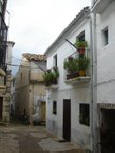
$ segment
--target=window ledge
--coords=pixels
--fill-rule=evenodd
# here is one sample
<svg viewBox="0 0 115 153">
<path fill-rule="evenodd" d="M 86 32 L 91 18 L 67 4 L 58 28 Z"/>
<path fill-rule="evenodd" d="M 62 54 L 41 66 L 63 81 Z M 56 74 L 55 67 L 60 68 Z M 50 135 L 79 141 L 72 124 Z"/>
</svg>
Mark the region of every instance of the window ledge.
<svg viewBox="0 0 115 153">
<path fill-rule="evenodd" d="M 47 86 L 46 89 L 57 89 L 58 88 L 58 84 L 55 85 Z"/>
<path fill-rule="evenodd" d="M 88 82 L 92 79 L 91 78 L 90 76 L 85 76 L 87 77 L 77 77 L 72 79 L 66 80 L 65 79 L 65 83 L 71 84 L 75 85 L 73 84 L 83 82 Z"/>
</svg>

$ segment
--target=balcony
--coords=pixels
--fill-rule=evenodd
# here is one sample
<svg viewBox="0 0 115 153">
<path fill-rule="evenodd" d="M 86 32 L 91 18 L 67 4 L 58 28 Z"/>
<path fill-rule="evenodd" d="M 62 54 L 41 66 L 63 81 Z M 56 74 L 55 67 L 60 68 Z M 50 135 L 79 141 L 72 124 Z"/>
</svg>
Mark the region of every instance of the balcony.
<svg viewBox="0 0 115 153">
<path fill-rule="evenodd" d="M 37 82 L 42 83 L 44 82 L 43 77 L 44 72 L 32 70 L 30 73 L 30 82 L 35 82 L 33 83 Z"/>
<path fill-rule="evenodd" d="M 93 2 L 92 11 L 98 13 L 100 13 L 104 11 L 104 9 L 114 0 L 94 0 Z"/>
<path fill-rule="evenodd" d="M 89 53 L 89 49 L 87 48 L 85 48 L 85 51 L 82 55 L 81 53 L 76 51 L 76 52 L 64 60 L 64 82 L 69 84 L 73 84 L 74 85 L 76 83 L 85 82 L 89 82 L 90 80 L 89 66 L 90 64 Z"/>
<path fill-rule="evenodd" d="M 46 71 L 44 75 L 43 78 L 44 76 L 44 80 L 46 88 L 47 89 L 57 89 L 58 87 L 58 82 L 59 72 L 57 67 L 55 67 L 49 70 L 47 70 L 47 73 Z"/>
</svg>

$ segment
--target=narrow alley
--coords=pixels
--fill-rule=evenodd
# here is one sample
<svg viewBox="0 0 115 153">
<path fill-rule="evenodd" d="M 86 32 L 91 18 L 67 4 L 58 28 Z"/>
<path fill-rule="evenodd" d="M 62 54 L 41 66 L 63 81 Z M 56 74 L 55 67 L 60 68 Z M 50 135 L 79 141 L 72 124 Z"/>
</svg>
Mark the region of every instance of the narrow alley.
<svg viewBox="0 0 115 153">
<path fill-rule="evenodd" d="M 19 125 L 10 125 L 6 127 L 4 126 L 0 126 L 0 153 L 84 153 L 82 150 L 78 149 L 78 147 L 74 145 L 69 142 L 59 142 L 59 140 L 48 133 L 46 132 L 45 128 L 41 126 L 37 127 L 20 125 Z"/>
</svg>

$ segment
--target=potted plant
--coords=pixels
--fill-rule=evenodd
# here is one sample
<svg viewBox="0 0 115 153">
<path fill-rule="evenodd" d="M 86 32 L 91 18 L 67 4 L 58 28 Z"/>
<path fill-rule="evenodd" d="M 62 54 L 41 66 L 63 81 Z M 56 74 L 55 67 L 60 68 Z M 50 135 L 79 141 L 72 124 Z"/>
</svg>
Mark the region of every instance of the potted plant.
<svg viewBox="0 0 115 153">
<path fill-rule="evenodd" d="M 43 78 L 46 86 L 49 86 L 53 84 L 57 84 L 57 79 L 59 76 L 59 72 L 57 68 L 55 69 L 52 70 L 54 71 L 48 70 L 43 74 Z"/>
<path fill-rule="evenodd" d="M 50 86 L 52 83 L 52 81 L 54 77 L 52 72 L 45 72 L 43 76 L 44 81 L 46 86 Z"/>
<path fill-rule="evenodd" d="M 72 58 L 70 59 L 69 57 L 67 61 L 64 61 L 64 70 L 65 68 L 68 72 L 67 79 L 70 79 L 78 76 L 78 63 L 76 58 Z"/>
<path fill-rule="evenodd" d="M 53 70 L 53 83 L 56 84 L 57 84 L 57 80 L 59 76 L 59 74 L 58 67 L 54 67 Z"/>
<path fill-rule="evenodd" d="M 80 55 L 84 55 L 85 53 L 85 48 L 89 46 L 88 45 L 87 41 L 76 41 L 75 46 L 77 47 L 77 51 L 78 51 Z"/>
<path fill-rule="evenodd" d="M 89 57 L 88 59 L 85 55 L 84 57 L 79 57 L 78 60 L 79 74 L 79 76 L 86 76 L 86 72 L 89 66 L 90 62 Z"/>
</svg>

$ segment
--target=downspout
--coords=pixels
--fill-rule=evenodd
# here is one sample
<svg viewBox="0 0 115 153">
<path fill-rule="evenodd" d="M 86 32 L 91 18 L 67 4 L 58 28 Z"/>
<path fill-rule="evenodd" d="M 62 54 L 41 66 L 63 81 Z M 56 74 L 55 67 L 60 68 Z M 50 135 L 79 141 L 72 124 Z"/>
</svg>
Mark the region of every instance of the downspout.
<svg viewBox="0 0 115 153">
<path fill-rule="evenodd" d="M 92 30 L 93 32 L 92 27 L 92 15 L 90 15 L 90 31 L 91 29 L 90 34 L 90 44 L 91 58 L 91 97 L 90 112 L 90 118 L 91 132 L 91 136 L 90 140 L 91 144 L 90 142 L 91 148 L 92 153 L 93 153 L 93 39 L 92 41 L 93 37 L 93 35 L 92 37 L 93 33 Z"/>
<path fill-rule="evenodd" d="M 91 141 L 92 139 L 91 143 L 92 141 L 92 153 L 99 153 L 98 144 L 97 133 L 98 135 L 97 130 L 97 45 L 96 30 L 96 15 L 95 11 L 93 14 L 91 11 L 91 42 L 92 46 L 91 44 L 92 48 L 91 46 L 92 52 L 92 82 L 91 89 L 92 87 L 92 92 L 91 96 L 92 94 L 91 110 L 91 134 L 92 132 L 91 136 L 92 135 Z"/>
</svg>

